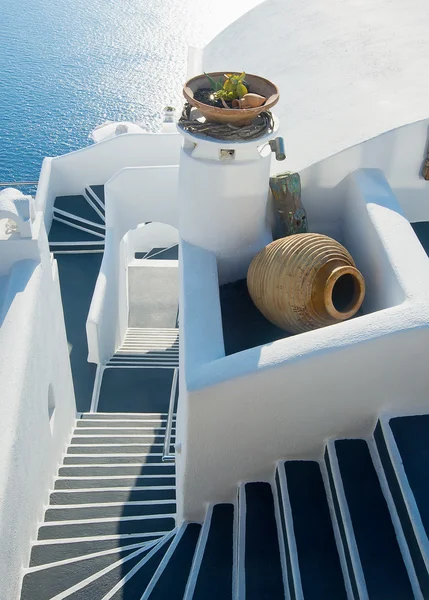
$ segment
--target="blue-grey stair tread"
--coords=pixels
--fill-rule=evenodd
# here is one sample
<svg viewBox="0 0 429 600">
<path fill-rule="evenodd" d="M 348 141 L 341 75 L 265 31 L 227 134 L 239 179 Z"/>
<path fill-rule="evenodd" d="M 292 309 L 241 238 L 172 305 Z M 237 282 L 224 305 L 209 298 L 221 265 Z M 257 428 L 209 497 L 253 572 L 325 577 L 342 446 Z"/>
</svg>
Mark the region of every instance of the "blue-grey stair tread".
<svg viewBox="0 0 429 600">
<path fill-rule="evenodd" d="M 84 579 L 94 574 L 133 552 L 134 551 L 123 548 L 114 553 L 97 557 L 82 560 L 61 565 L 55 565 L 49 568 L 24 575 L 22 590 L 21 600 L 47 600 L 75 585 Z"/>
<path fill-rule="evenodd" d="M 116 367 L 105 369 L 103 374 L 98 407 L 100 411 L 116 412 L 121 411 L 140 412 L 144 413 L 153 412 L 167 412 L 169 407 L 169 401 L 173 376 L 173 369 L 144 368 L 146 369 Z M 123 394 L 126 388 L 127 393 Z"/>
<path fill-rule="evenodd" d="M 325 598 L 332 600 L 346 600 L 347 596 L 326 495 L 320 468 L 317 462 L 309 461 L 287 461 L 285 466 L 292 516 L 303 593 L 306 600 Z"/>
<path fill-rule="evenodd" d="M 284 600 L 284 593 L 279 544 L 274 509 L 274 502 L 271 487 L 268 483 L 250 483 L 245 485 L 246 503 L 246 526 L 245 559 L 246 600 Z"/>
<path fill-rule="evenodd" d="M 79 195 L 77 196 L 60 196 L 55 199 L 54 207 L 61 210 L 93 222 L 103 225 L 105 224 L 99 215 L 91 206 L 83 195 Z"/>
<path fill-rule="evenodd" d="M 103 225 L 96 223 L 87 223 L 75 218 L 71 216 L 54 213 L 54 220 L 62 224 L 73 227 L 73 226 L 82 227 L 89 230 L 93 234 L 102 242 L 104 241 L 105 233 L 105 228 Z M 84 234 L 83 230 L 79 230 Z M 99 233 L 101 235 L 95 235 Z M 66 221 L 67 223 L 62 222 Z"/>
<path fill-rule="evenodd" d="M 187 525 L 182 536 L 159 579 L 150 595 L 150 600 L 182 600 L 192 563 L 196 546 L 201 528 L 201 524 L 191 523 Z"/>
<path fill-rule="evenodd" d="M 105 477 L 94 479 L 69 479 L 65 478 L 57 479 L 55 483 L 55 490 L 65 489 L 94 488 L 131 487 L 165 486 L 175 486 L 175 479 L 174 475 L 165 477 L 156 477 L 156 478 L 144 475 L 144 477 L 131 477 L 111 478 Z"/>
<path fill-rule="evenodd" d="M 152 539 L 156 539 L 157 536 L 137 537 L 124 536 L 124 537 L 102 540 L 83 540 L 75 542 L 59 543 L 54 542 L 49 544 L 34 545 L 31 552 L 30 567 L 42 565 L 104 551 L 116 548 L 125 548 L 131 545 L 148 542 Z"/>
<path fill-rule="evenodd" d="M 163 557 L 168 548 L 170 541 L 167 541 L 163 546 L 159 548 L 151 558 L 147 558 L 151 550 L 142 554 L 137 557 L 132 559 L 101 577 L 97 580 L 89 583 L 82 589 L 67 597 L 67 600 L 101 600 L 118 584 L 129 574 L 131 578 L 124 582 L 120 590 L 111 598 L 115 600 L 130 600 L 135 597 L 132 593 L 133 591 L 133 580 L 139 579 L 140 590 L 140 594 L 137 598 L 140 600 L 146 586 Z M 133 576 L 131 572 L 134 567 L 139 569 Z"/>
<path fill-rule="evenodd" d="M 88 465 L 95 464 L 99 465 L 106 464 L 116 464 L 116 465 L 137 463 L 135 464 L 150 464 L 161 463 L 162 455 L 162 451 L 161 453 L 151 454 L 141 454 L 137 455 L 129 454 L 122 456 L 112 454 L 108 456 L 90 456 L 68 455 L 64 457 L 63 463 L 65 466 L 70 465 Z"/>
<path fill-rule="evenodd" d="M 98 421 L 102 420 L 115 421 L 134 421 L 132 420 L 140 421 L 159 422 L 161 421 L 166 422 L 168 414 L 160 412 L 150 413 L 142 411 L 137 413 L 124 413 L 119 411 L 114 413 L 104 413 L 100 412 L 94 413 L 83 413 L 80 420 L 77 422 L 77 426 L 82 425 L 84 421 L 89 421 L 94 420 Z M 95 425 L 89 425 L 92 427 Z"/>
<path fill-rule="evenodd" d="M 147 253 L 143 256 L 141 256 L 141 253 L 136 253 L 135 258 L 141 258 L 150 259 L 152 258 L 158 260 L 178 260 L 178 246 L 177 244 L 171 247 L 165 248 L 161 247 L 153 248 Z M 139 256 L 136 255 L 139 254 Z"/>
<path fill-rule="evenodd" d="M 104 240 L 101 240 L 102 244 L 100 245 L 92 244 L 88 246 L 83 244 L 73 245 L 66 245 L 64 246 L 54 242 L 50 244 L 50 250 L 56 257 L 65 254 L 71 254 L 76 255 L 85 253 L 86 257 L 90 253 L 102 256 L 104 249 Z"/>
<path fill-rule="evenodd" d="M 326 465 L 329 484 L 331 490 L 334 509 L 337 519 L 338 526 L 344 551 L 347 568 L 350 579 L 353 595 L 356 600 L 359 596 L 359 590 L 355 572 L 353 566 L 350 549 L 348 545 L 345 527 L 342 517 L 336 488 L 334 482 L 331 463 L 328 450 L 327 448 L 325 449 L 324 460 Z"/>
<path fill-rule="evenodd" d="M 67 336 L 70 352 L 70 358 L 77 409 L 79 411 L 88 410 L 91 404 L 96 368 L 96 364 L 88 362 L 88 349 L 86 333 L 86 322 L 92 298 L 102 259 L 102 254 L 77 254 L 72 255 L 57 255 L 59 278 Z"/>
<path fill-rule="evenodd" d="M 141 600 L 142 595 L 147 586 L 168 549 L 175 537 L 171 537 L 157 552 L 153 558 L 152 558 L 135 573 L 132 578 L 125 582 L 124 586 L 113 595 L 111 600 Z M 174 588 L 175 582 L 170 582 L 171 588 Z M 169 595 L 165 600 L 169 599 Z"/>
<path fill-rule="evenodd" d="M 337 440 L 335 446 L 346 499 L 369 596 L 378 600 L 412 600 L 414 596 L 398 543 L 388 508 L 369 451 L 367 443 L 363 440 Z"/>
<path fill-rule="evenodd" d="M 141 475 L 145 476 L 158 475 L 162 475 L 166 477 L 175 477 L 175 465 L 166 463 L 156 464 L 141 465 L 129 466 L 122 465 L 116 466 L 101 466 L 97 467 L 89 465 L 85 466 L 73 466 L 61 467 L 59 470 L 59 477 L 80 477 L 123 476 L 136 476 Z"/>
<path fill-rule="evenodd" d="M 209 532 L 202 560 L 197 579 L 193 600 L 231 600 L 232 596 L 233 547 L 233 531 L 234 509 L 233 504 L 218 504 L 213 507 L 213 510 Z"/>
<path fill-rule="evenodd" d="M 287 578 L 287 583 L 290 600 L 296 600 L 296 596 L 294 584 L 291 557 L 287 540 L 286 518 L 283 504 L 281 500 L 282 496 L 279 473 L 279 469 L 283 469 L 283 464 L 278 464 L 275 475 L 275 481 L 277 493 L 279 500 L 279 506 L 280 526 L 283 534 L 285 558 L 285 563 Z"/>
<path fill-rule="evenodd" d="M 95 488 L 88 491 L 75 491 L 69 492 L 59 491 L 55 491 L 50 494 L 50 504 L 60 505 L 67 504 L 77 504 L 98 503 L 136 501 L 159 500 L 175 500 L 175 488 L 158 489 L 145 489 L 135 488 L 127 490 L 98 490 Z"/>
<path fill-rule="evenodd" d="M 155 444 L 149 444 L 147 445 L 143 444 L 129 445 L 83 446 L 69 446 L 67 453 L 68 455 L 73 454 L 141 454 L 162 451 L 163 443 Z"/>
<path fill-rule="evenodd" d="M 146 435 L 126 436 L 125 435 L 119 436 L 103 436 L 77 435 L 75 434 L 70 443 L 73 445 L 84 445 L 117 444 L 131 445 L 140 443 L 145 445 L 153 443 L 158 444 L 163 443 L 165 435 L 153 435 L 148 432 Z"/>
<path fill-rule="evenodd" d="M 95 536 L 157 532 L 162 531 L 168 531 L 173 529 L 175 523 L 173 517 L 163 517 L 157 518 L 152 518 L 104 521 L 99 522 L 95 521 L 91 521 L 87 523 L 51 525 L 42 525 L 39 529 L 38 539 L 40 540 Z"/>
<path fill-rule="evenodd" d="M 139 428 L 137 427 L 133 429 L 132 427 L 122 428 L 112 428 L 114 427 L 105 428 L 97 427 L 85 427 L 76 428 L 74 432 L 74 437 L 86 436 L 89 438 L 94 435 L 101 436 L 105 435 L 121 437 L 126 436 L 148 436 L 152 435 L 157 436 L 165 436 L 166 429 L 164 428 L 153 427 Z"/>
<path fill-rule="evenodd" d="M 422 222 L 411 223 L 412 226 L 417 236 L 425 251 L 429 255 L 429 222 L 424 221 Z"/>
<path fill-rule="evenodd" d="M 92 185 L 88 187 L 91 189 L 89 190 L 94 193 L 104 206 L 105 202 L 105 196 L 104 185 Z"/>
<path fill-rule="evenodd" d="M 404 533 L 414 566 L 424 598 L 429 598 L 429 574 L 427 570 L 421 547 L 416 535 L 404 498 L 401 487 L 398 481 L 395 468 L 392 463 L 380 421 L 379 420 L 374 432 L 374 437 L 380 458 L 390 491 L 392 495 L 401 524 L 402 529 Z"/>
<path fill-rule="evenodd" d="M 49 243 L 54 244 L 57 242 L 90 242 L 95 244 L 98 249 L 105 239 L 85 231 L 81 230 L 53 219 L 49 233 Z"/>
<path fill-rule="evenodd" d="M 91 507 L 61 508 L 51 508 L 46 510 L 45 515 L 45 522 L 69 520 L 97 519 L 102 518 L 148 515 L 159 514 L 174 514 L 176 510 L 175 501 L 165 503 L 143 504 L 105 505 Z"/>
<path fill-rule="evenodd" d="M 429 466 L 429 415 L 419 415 L 415 416 L 394 418 L 390 420 L 390 426 L 400 453 L 407 478 L 417 504 L 423 524 L 427 534 L 429 535 L 429 482 L 428 478 Z"/>
</svg>

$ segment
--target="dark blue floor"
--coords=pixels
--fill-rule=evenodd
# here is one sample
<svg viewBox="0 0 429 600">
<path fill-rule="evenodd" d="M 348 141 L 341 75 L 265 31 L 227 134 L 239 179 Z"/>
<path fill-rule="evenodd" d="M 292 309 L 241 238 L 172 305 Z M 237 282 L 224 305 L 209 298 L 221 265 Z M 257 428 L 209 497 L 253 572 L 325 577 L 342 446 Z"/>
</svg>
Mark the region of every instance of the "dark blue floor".
<svg viewBox="0 0 429 600">
<path fill-rule="evenodd" d="M 219 290 L 221 307 L 224 342 L 226 355 L 232 354 L 280 339 L 285 338 L 292 335 L 268 321 L 256 307 L 253 303 L 248 292 L 246 279 L 221 286 Z"/>
<path fill-rule="evenodd" d="M 116 412 L 125 413 L 129 412 L 168 413 L 170 394 L 173 376 L 173 369 L 153 368 L 123 368 L 115 367 L 104 370 L 98 406 L 98 412 Z"/>
<path fill-rule="evenodd" d="M 417 236 L 425 251 L 429 255 L 429 222 L 418 222 L 411 224 Z"/>
<path fill-rule="evenodd" d="M 86 321 L 96 281 L 100 267 L 102 258 L 101 254 L 59 254 L 55 256 L 58 262 L 60 284 L 66 328 L 77 408 L 79 412 L 89 411 L 91 403 L 93 386 L 96 368 L 95 364 L 87 362 L 88 350 L 86 335 Z"/>
<path fill-rule="evenodd" d="M 390 419 L 390 426 L 394 435 L 401 457 L 407 477 L 417 503 L 423 524 L 427 533 L 429 533 L 429 481 L 428 477 L 429 467 L 429 415 L 419 415 L 413 416 Z"/>
<path fill-rule="evenodd" d="M 380 600 L 413 600 L 414 596 L 410 583 L 386 501 L 365 440 L 351 439 L 335 441 L 335 446 L 338 462 L 357 546 L 367 587 L 369 598 Z"/>
<path fill-rule="evenodd" d="M 287 461 L 284 466 L 287 480 L 294 530 L 299 562 L 302 588 L 306 600 L 318 600 L 323 597 L 332 600 L 346 600 L 347 596 L 338 553 L 326 495 L 319 464 L 312 461 Z"/>
</svg>

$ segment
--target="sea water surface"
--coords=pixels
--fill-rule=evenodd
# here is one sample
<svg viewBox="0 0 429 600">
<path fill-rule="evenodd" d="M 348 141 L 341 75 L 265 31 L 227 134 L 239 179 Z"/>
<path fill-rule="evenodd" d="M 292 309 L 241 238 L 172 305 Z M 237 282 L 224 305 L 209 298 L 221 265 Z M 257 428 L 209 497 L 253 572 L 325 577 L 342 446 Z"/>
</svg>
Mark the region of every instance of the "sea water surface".
<svg viewBox="0 0 429 600">
<path fill-rule="evenodd" d="M 202 47 L 228 24 L 258 4 L 259 0 L 129 0 L 0 0 L 0 181 L 37 180 L 43 157 L 62 154 L 89 144 L 88 135 L 95 126 L 106 120 L 137 120 L 149 130 L 155 131 L 160 126 L 162 109 L 167 104 L 181 106 L 181 88 L 186 77 L 187 49 L 189 45 Z"/>
</svg>

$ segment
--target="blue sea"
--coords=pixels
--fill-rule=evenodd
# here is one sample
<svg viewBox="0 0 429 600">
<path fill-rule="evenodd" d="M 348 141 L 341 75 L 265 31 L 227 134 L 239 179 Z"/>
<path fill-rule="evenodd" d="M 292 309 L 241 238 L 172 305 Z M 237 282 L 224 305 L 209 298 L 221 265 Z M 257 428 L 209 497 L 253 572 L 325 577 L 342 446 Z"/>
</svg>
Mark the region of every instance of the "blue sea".
<svg viewBox="0 0 429 600">
<path fill-rule="evenodd" d="M 144 123 L 147 129 L 154 131 L 160 126 L 162 109 L 166 104 L 181 105 L 181 88 L 186 77 L 187 47 L 192 45 L 201 47 L 233 20 L 257 4 L 260 0 L 215 0 L 84 0 L 0 0 L 0 181 L 37 180 L 43 158 L 65 153 L 89 144 L 88 136 L 94 127 L 106 120 L 136 120 Z"/>
</svg>

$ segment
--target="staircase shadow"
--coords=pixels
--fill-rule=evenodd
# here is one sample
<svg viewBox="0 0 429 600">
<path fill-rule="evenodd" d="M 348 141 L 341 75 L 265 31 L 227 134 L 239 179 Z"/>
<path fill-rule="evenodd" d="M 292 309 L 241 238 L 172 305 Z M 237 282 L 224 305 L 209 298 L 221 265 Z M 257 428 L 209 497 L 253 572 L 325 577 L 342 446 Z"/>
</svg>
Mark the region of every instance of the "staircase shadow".
<svg viewBox="0 0 429 600">
<path fill-rule="evenodd" d="M 165 432 L 164 426 L 154 429 L 155 438 L 147 449 L 146 462 L 140 466 L 139 474 L 136 478 L 136 487 L 130 489 L 125 502 L 138 504 L 124 504 L 120 521 L 118 521 L 118 534 L 124 536 L 125 543 L 133 543 L 133 539 L 140 542 L 149 542 L 148 548 L 133 558 L 123 563 L 116 578 L 122 582 L 121 587 L 114 596 L 116 600 L 140 600 L 142 595 L 168 547 L 171 539 L 155 552 L 155 546 L 175 525 L 174 519 L 176 511 L 175 466 L 174 462 L 162 463 L 162 454 Z M 124 559 L 136 550 L 128 551 L 124 547 L 120 554 Z M 144 538 L 132 538 L 138 533 L 143 533 Z M 133 516 L 141 517 L 135 521 L 125 519 Z"/>
</svg>

